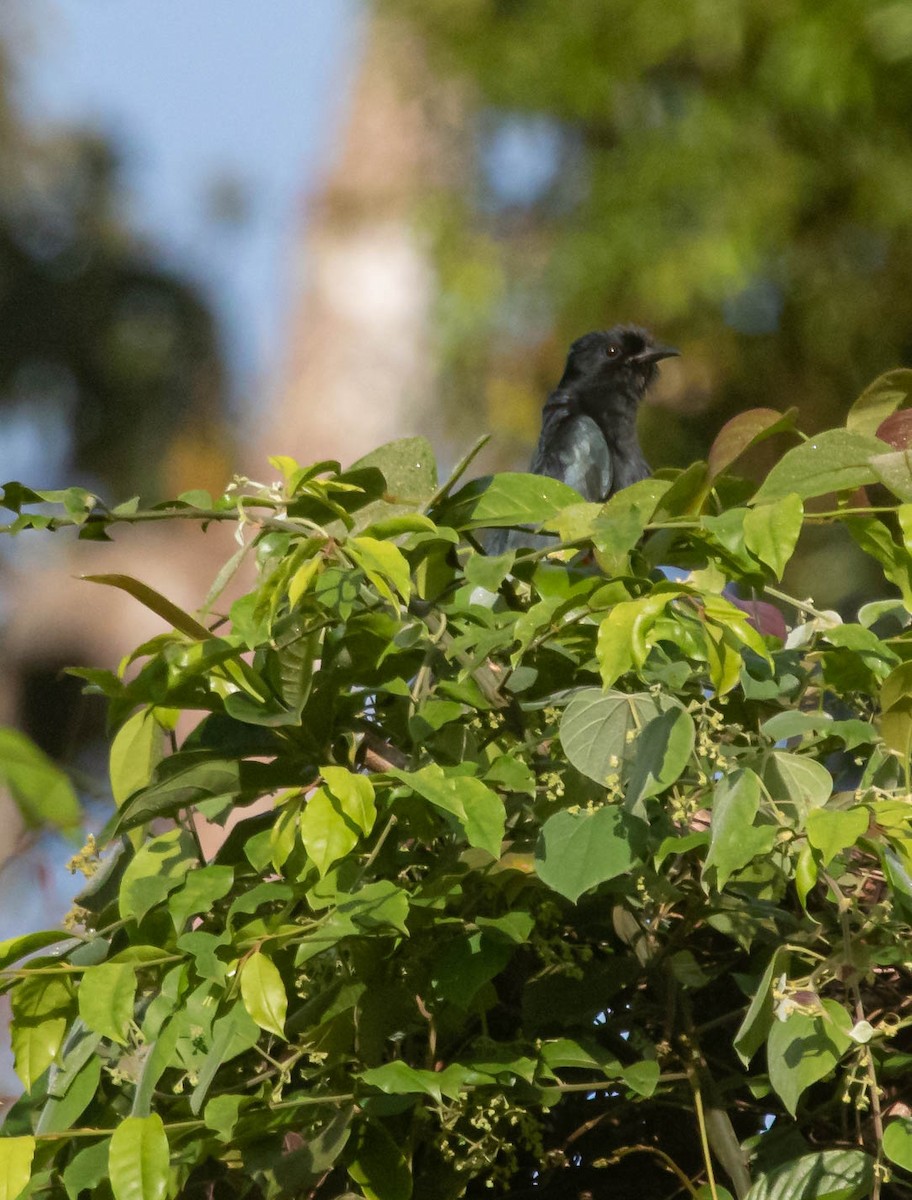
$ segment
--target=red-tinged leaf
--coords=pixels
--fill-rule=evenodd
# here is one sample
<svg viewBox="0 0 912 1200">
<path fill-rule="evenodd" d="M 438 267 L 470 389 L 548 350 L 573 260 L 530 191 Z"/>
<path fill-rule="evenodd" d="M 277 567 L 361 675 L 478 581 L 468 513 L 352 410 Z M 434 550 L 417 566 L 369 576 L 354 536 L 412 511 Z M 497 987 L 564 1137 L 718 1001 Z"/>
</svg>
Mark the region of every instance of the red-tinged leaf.
<svg viewBox="0 0 912 1200">
<path fill-rule="evenodd" d="M 863 434 L 880 436 L 879 431 L 886 419 L 893 413 L 909 405 L 912 394 L 912 369 L 902 368 L 889 371 L 875 379 L 854 403 L 849 411 L 846 422 L 847 429 Z"/>
<path fill-rule="evenodd" d="M 729 467 L 748 449 L 777 433 L 793 430 L 798 409 L 791 408 L 783 413 L 770 408 L 757 408 L 737 415 L 726 423 L 717 436 L 709 452 L 708 461 L 710 479 L 714 479 Z"/>
<path fill-rule="evenodd" d="M 912 446 L 912 409 L 903 409 L 890 415 L 878 426 L 875 436 L 897 449 L 904 450 Z"/>
</svg>

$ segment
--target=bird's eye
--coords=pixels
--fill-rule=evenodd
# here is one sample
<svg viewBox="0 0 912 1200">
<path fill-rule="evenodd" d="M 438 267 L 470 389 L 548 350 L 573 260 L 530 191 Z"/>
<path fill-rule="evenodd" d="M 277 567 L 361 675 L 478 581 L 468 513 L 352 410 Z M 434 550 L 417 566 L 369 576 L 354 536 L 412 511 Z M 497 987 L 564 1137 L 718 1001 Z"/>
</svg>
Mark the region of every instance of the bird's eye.
<svg viewBox="0 0 912 1200">
<path fill-rule="evenodd" d="M 620 347 L 616 344 L 611 344 L 607 345 L 605 353 L 610 358 L 616 358 L 620 355 L 621 351 Z"/>
</svg>

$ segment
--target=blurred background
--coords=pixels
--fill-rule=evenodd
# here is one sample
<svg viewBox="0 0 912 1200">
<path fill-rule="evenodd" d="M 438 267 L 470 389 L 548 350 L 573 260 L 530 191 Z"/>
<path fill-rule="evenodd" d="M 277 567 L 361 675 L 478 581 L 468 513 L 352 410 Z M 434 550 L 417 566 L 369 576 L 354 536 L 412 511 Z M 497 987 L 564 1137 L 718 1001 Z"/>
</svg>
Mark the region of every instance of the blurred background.
<svg viewBox="0 0 912 1200">
<path fill-rule="evenodd" d="M 420 432 L 430 437 L 445 469 L 484 431 L 494 435 L 478 470 L 524 467 L 537 435 L 540 408 L 574 336 L 624 319 L 644 323 L 684 352 L 663 373 L 641 417 L 642 443 L 653 466 L 683 466 L 703 455 L 721 424 L 743 408 L 798 406 L 806 433 L 838 422 L 861 389 L 882 370 L 912 362 L 912 7 L 904 0 L 467 0 L 34 0 L 3 0 L 0 26 L 0 475 L 41 489 L 79 482 L 115 503 L 137 493 L 150 502 L 192 487 L 221 491 L 234 472 L 269 477 L 268 453 L 350 461 L 387 439 Z M 222 531 L 125 529 L 111 546 L 32 534 L 0 548 L 1 721 L 26 730 L 49 754 L 97 779 L 104 776 L 103 717 L 60 672 L 63 665 L 110 665 L 159 625 L 135 603 L 73 578 L 95 570 L 133 573 L 192 609 L 231 548 Z M 11 809 L 2 853 L 19 852 L 0 880 L 0 937 L 59 918 L 75 885 L 59 875 L 60 846 L 22 834 Z M 789 586 L 827 606 L 852 606 L 867 587 L 841 543 L 808 543 Z"/>
</svg>

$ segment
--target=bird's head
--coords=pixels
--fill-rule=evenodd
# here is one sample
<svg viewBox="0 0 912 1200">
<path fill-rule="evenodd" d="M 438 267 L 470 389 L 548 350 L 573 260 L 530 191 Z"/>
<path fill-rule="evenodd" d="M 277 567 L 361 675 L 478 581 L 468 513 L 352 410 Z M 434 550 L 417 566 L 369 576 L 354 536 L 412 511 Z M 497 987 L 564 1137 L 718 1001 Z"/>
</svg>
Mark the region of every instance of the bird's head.
<svg viewBox="0 0 912 1200">
<path fill-rule="evenodd" d="M 657 343 L 647 330 L 631 325 L 619 325 L 608 330 L 589 333 L 579 338 L 571 345 L 560 388 L 571 386 L 582 391 L 611 392 L 637 403 L 657 375 L 657 364 L 661 359 L 678 355 L 679 351 L 671 347 Z"/>
</svg>

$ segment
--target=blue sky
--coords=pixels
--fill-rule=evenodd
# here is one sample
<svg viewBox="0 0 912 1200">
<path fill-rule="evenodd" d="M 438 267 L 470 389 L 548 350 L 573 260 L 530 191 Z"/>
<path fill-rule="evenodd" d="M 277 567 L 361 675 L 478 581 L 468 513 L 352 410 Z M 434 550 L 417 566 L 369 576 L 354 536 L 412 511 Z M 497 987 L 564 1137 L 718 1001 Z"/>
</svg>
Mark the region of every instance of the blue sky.
<svg viewBox="0 0 912 1200">
<path fill-rule="evenodd" d="M 286 313 L 293 282 L 290 253 L 308 196 L 326 164 L 343 119 L 358 51 L 360 0 L 88 0 L 31 0 L 20 8 L 27 38 L 20 56 L 19 107 L 28 122 L 86 123 L 109 134 L 123 155 L 131 224 L 149 237 L 168 261 L 205 285 L 223 321 L 229 362 L 235 369 L 240 401 L 253 399 L 281 355 Z M 237 225 L 213 222 L 207 203 L 213 179 L 236 179 L 249 200 L 249 218 Z"/>
</svg>

